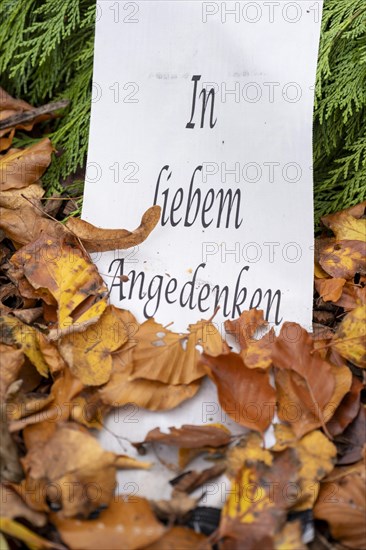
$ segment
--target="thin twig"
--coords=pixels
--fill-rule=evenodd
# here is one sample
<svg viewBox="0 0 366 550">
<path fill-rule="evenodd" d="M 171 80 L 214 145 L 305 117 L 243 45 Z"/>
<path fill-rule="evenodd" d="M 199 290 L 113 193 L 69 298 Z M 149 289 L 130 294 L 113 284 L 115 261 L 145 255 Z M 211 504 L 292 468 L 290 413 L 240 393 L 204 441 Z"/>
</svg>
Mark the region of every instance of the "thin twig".
<svg viewBox="0 0 366 550">
<path fill-rule="evenodd" d="M 70 100 L 64 99 L 56 102 L 49 103 L 38 108 L 33 109 L 28 111 L 21 112 L 10 116 L 0 121 L 0 130 L 11 128 L 17 125 L 25 123 L 30 121 L 41 115 L 48 114 L 52 113 L 60 109 L 67 107 Z"/>
</svg>

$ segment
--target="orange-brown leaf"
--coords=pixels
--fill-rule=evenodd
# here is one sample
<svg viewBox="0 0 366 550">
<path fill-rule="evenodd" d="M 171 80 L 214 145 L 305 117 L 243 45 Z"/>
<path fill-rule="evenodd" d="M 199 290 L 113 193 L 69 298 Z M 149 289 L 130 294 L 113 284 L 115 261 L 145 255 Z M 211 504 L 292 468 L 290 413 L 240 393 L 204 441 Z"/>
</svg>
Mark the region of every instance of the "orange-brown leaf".
<svg viewBox="0 0 366 550">
<path fill-rule="evenodd" d="M 203 356 L 203 361 L 211 371 L 211 376 L 217 387 L 219 400 L 222 407 L 227 413 L 236 422 L 246 427 L 263 432 L 267 429 L 273 417 L 276 399 L 275 389 L 270 385 L 269 373 L 260 369 L 255 369 L 246 367 L 240 355 L 233 353 L 216 357 Z"/>
<path fill-rule="evenodd" d="M 267 325 L 267 323 L 264 319 L 263 310 L 251 309 L 242 313 L 238 319 L 232 320 L 227 320 L 225 323 L 225 328 L 228 334 L 234 336 L 240 347 L 243 350 L 247 348 L 255 333 L 260 327 Z"/>
<path fill-rule="evenodd" d="M 98 518 L 89 520 L 66 519 L 59 514 L 52 514 L 51 519 L 60 533 L 62 538 L 71 550 L 99 550 L 103 548 L 110 550 L 137 550 L 157 541 L 162 537 L 166 529 L 155 517 L 147 500 L 138 496 L 130 497 L 122 495 L 114 499 L 106 510 L 101 511 Z"/>
<path fill-rule="evenodd" d="M 342 278 L 333 278 L 329 279 L 315 279 L 315 287 L 321 298 L 326 302 L 330 301 L 337 302 L 340 298 L 342 294 L 343 288 L 346 282 L 346 280 Z"/>
</svg>

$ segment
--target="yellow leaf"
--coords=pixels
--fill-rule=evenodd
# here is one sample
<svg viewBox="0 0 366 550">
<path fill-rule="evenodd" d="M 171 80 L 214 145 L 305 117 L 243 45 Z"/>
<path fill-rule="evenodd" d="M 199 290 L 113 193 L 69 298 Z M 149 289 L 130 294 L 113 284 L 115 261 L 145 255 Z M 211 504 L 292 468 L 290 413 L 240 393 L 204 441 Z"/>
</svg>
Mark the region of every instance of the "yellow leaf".
<svg viewBox="0 0 366 550">
<path fill-rule="evenodd" d="M 366 218 L 361 218 L 357 219 L 349 213 L 345 211 L 336 213 L 322 218 L 322 220 L 334 233 L 338 241 L 339 240 L 357 240 L 364 241 L 366 238 Z"/>
<path fill-rule="evenodd" d="M 337 330 L 333 340 L 333 347 L 339 352 L 341 356 L 350 361 L 361 368 L 366 368 L 366 354 L 365 349 L 366 327 L 366 305 L 361 305 L 349 313 L 343 320 Z"/>
<path fill-rule="evenodd" d="M 74 238 L 66 235 L 55 237 L 43 234 L 37 240 L 22 248 L 12 257 L 11 262 L 15 269 L 15 274 L 19 279 L 23 275 L 36 291 L 43 292 L 42 297 L 50 303 L 56 302 L 58 306 L 58 329 L 62 333 L 73 328 L 82 329 L 89 324 L 96 322 L 107 306 L 107 290 L 96 268 L 88 257 L 79 247 Z"/>
<path fill-rule="evenodd" d="M 320 431 L 316 430 L 306 435 L 300 440 L 296 446 L 296 452 L 301 464 L 299 475 L 300 477 L 301 501 L 292 509 L 296 511 L 309 509 L 313 507 L 319 492 L 319 481 L 333 470 L 337 452 L 335 445 Z"/>
<path fill-rule="evenodd" d="M 123 321 L 123 311 L 113 306 L 108 306 L 97 323 L 92 325 L 82 332 L 72 333 L 62 338 L 59 348 L 64 359 L 68 364 L 72 373 L 86 385 L 100 385 L 105 383 L 109 380 L 112 369 L 112 354 L 122 347 L 128 338 L 127 333 L 128 328 Z"/>
<path fill-rule="evenodd" d="M 270 451 L 263 448 L 263 440 L 259 433 L 255 432 L 249 432 L 241 441 L 239 445 L 232 448 L 227 452 L 228 474 L 231 477 L 236 477 L 245 463 L 253 463 L 260 461 L 269 466 L 271 466 L 273 461 L 273 457 Z"/>
<path fill-rule="evenodd" d="M 321 266 L 327 273 L 333 277 L 339 278 L 352 279 L 357 272 L 364 274 L 366 273 L 366 247 L 364 242 L 356 240 L 342 240 L 338 241 L 334 239 L 325 239 L 320 241 L 319 262 Z"/>
<path fill-rule="evenodd" d="M 281 532 L 276 535 L 274 541 L 274 550 L 306 550 L 307 546 L 302 542 L 302 536 L 301 521 L 293 521 L 291 522 L 287 522 Z"/>
<path fill-rule="evenodd" d="M 0 318 L 0 328 L 3 338 L 7 338 L 7 343 L 16 343 L 21 349 L 42 376 L 48 377 L 49 369 L 41 351 L 40 344 L 41 333 L 34 328 L 21 322 L 13 316 L 4 316 Z"/>
<path fill-rule="evenodd" d="M 319 481 L 333 470 L 337 452 L 335 445 L 319 430 L 314 430 L 298 440 L 291 428 L 283 424 L 274 424 L 274 430 L 276 439 L 276 443 L 270 450 L 280 452 L 289 447 L 294 449 L 299 462 L 298 480 L 300 492 L 300 497 L 291 510 L 299 511 L 312 508 L 319 492 Z"/>
</svg>

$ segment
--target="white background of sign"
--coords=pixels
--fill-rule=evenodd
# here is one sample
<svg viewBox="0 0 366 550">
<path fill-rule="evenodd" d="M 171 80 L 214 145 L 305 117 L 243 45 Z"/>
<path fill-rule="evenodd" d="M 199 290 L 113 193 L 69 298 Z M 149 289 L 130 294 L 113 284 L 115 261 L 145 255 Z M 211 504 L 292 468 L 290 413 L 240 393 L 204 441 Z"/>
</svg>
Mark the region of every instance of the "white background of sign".
<svg viewBox="0 0 366 550">
<path fill-rule="evenodd" d="M 162 276 L 153 283 L 151 298 L 139 299 L 135 288 L 133 299 L 119 301 L 119 288 L 114 288 L 111 295 L 112 302 L 133 312 L 139 321 L 144 321 L 144 306 L 151 315 L 157 307 L 156 292 L 160 280 L 162 293 L 155 319 L 165 325 L 174 320 L 173 330 L 184 330 L 188 324 L 212 315 L 214 303 L 206 301 L 207 312 L 167 303 L 163 292 L 171 278 L 176 278 L 178 290 L 191 279 L 198 265 L 204 262 L 195 284 L 193 305 L 203 284 L 229 288 L 228 309 L 232 310 L 235 287 L 240 269 L 250 266 L 242 275 L 241 284 L 247 288 L 247 298 L 241 309 L 247 309 L 257 288 L 282 292 L 280 315 L 284 320 L 297 321 L 307 328 L 311 326 L 313 262 L 312 110 L 322 2 L 201 2 L 196 0 L 117 2 L 103 0 L 98 3 L 95 50 L 93 100 L 83 218 L 101 227 L 133 229 L 139 225 L 142 213 L 153 204 L 157 180 L 163 165 L 169 165 L 172 174 L 169 183 L 162 181 L 161 192 L 169 188 L 170 202 L 178 188 L 183 187 L 185 203 L 191 178 L 196 166 L 204 164 L 203 179 L 196 178 L 194 188 L 201 188 L 202 200 L 208 190 L 241 190 L 240 227 L 234 228 L 234 210 L 229 228 L 214 222 L 207 229 L 197 222 L 190 227 L 159 225 L 138 250 L 106 253 L 95 259 L 102 274 L 107 274 L 112 259 L 125 258 L 124 274 L 132 270 L 145 273 L 146 288 L 153 277 Z M 138 441 L 153 427 L 202 422 L 202 402 L 217 401 L 214 390 L 207 383 L 203 392 L 177 410 L 162 414 L 139 411 L 136 416 L 138 423 L 111 423 L 112 430 Z M 191 117 L 193 75 L 201 75 L 201 82 L 215 83 L 214 127 L 210 129 L 208 107 L 204 127 L 200 129 L 200 113 L 196 104 L 195 129 L 185 128 Z M 162 487 L 162 473 L 156 475 L 156 488 L 147 488 L 151 473 L 128 473 L 140 486 L 140 493 L 156 495 L 157 487 Z M 116 444 L 107 431 L 100 436 L 107 447 Z M 221 326 L 224 316 L 222 307 L 215 319 Z M 164 196 L 159 194 L 157 203 L 163 205 Z M 123 288 L 128 294 L 130 282 L 125 282 Z M 176 219 L 186 214 L 177 210 Z M 274 307 L 268 320 L 274 321 Z M 266 310 L 266 300 L 258 305 Z M 115 263 L 110 275 L 116 271 Z"/>
</svg>

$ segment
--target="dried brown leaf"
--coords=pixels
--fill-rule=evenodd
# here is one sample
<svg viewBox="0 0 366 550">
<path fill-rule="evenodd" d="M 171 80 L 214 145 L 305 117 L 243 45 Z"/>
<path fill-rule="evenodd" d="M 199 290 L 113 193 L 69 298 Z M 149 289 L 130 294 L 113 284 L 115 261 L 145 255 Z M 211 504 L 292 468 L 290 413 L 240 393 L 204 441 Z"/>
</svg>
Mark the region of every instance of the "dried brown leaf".
<svg viewBox="0 0 366 550">
<path fill-rule="evenodd" d="M 319 262 L 322 268 L 331 276 L 337 278 L 343 278 L 347 280 L 352 279 L 356 273 L 366 274 L 366 246 L 364 242 L 356 240 L 344 240 L 338 241 L 334 239 L 324 239 L 319 242 Z"/>
<path fill-rule="evenodd" d="M 364 486 L 365 488 L 365 472 L 364 463 L 361 462 L 358 469 L 351 467 L 348 474 L 348 470 L 342 472 L 342 477 L 331 481 L 322 483 L 318 499 L 314 508 L 314 514 L 315 518 L 327 521 L 333 538 L 349 548 L 360 549 L 366 548 L 366 532 L 365 528 L 366 504 Z"/>
<path fill-rule="evenodd" d="M 258 310 L 254 308 L 248 311 L 243 312 L 238 319 L 225 321 L 225 329 L 227 333 L 235 337 L 236 342 L 239 344 L 241 349 L 245 350 L 248 346 L 257 330 L 263 326 L 267 326 L 267 322 L 264 319 L 263 310 Z"/>
<path fill-rule="evenodd" d="M 228 445 L 231 440 L 231 434 L 222 424 L 213 424 L 209 425 L 183 425 L 181 428 L 169 427 L 170 433 L 162 433 L 158 427 L 149 431 L 145 438 L 144 443 L 151 442 L 190 449 L 206 447 L 220 447 Z"/>
<path fill-rule="evenodd" d="M 53 149 L 50 139 L 46 138 L 35 144 L 23 149 L 11 149 L 4 155 L 0 159 L 0 189 L 4 191 L 13 188 L 23 188 L 38 181 L 49 165 L 51 161 L 51 156 Z"/>
<path fill-rule="evenodd" d="M 217 330 L 210 321 L 202 321 L 190 326 L 190 334 L 173 333 L 152 319 L 148 319 L 140 326 L 136 336 L 137 342 L 133 357 L 133 370 L 130 379 L 147 379 L 174 385 L 189 384 L 205 375 L 207 370 L 199 363 L 200 356 L 197 346 L 202 346 L 204 350 L 215 354 L 225 352 L 227 348 Z"/>
<path fill-rule="evenodd" d="M 98 386 L 105 383 L 109 380 L 112 369 L 112 354 L 121 348 L 127 340 L 128 336 L 126 324 L 124 321 L 124 312 L 113 306 L 107 306 L 97 323 L 90 326 L 82 332 L 72 333 L 62 338 L 59 347 L 61 353 L 64 359 L 68 364 L 72 373 L 86 385 Z"/>
<path fill-rule="evenodd" d="M 342 294 L 343 288 L 346 282 L 346 280 L 342 278 L 334 278 L 330 279 L 315 279 L 315 287 L 321 298 L 326 302 L 330 301 L 337 302 L 340 298 Z"/>
<path fill-rule="evenodd" d="M 99 228 L 85 221 L 78 218 L 72 217 L 66 222 L 66 227 L 75 235 L 79 238 L 88 252 L 102 252 L 121 249 L 127 249 L 142 243 L 148 237 L 159 221 L 161 208 L 156 205 L 149 208 L 145 213 L 142 218 L 140 226 L 132 232 L 124 229 L 105 229 Z"/>
<path fill-rule="evenodd" d="M 261 369 L 247 368 L 240 355 L 233 353 L 214 357 L 203 355 L 202 360 L 210 368 L 211 376 L 217 387 L 219 400 L 222 407 L 234 421 L 246 427 L 263 432 L 268 428 L 273 417 L 276 400 L 275 389 L 270 385 L 269 373 Z"/>
<path fill-rule="evenodd" d="M 103 403 L 115 407 L 119 407 L 128 403 L 133 403 L 139 407 L 155 411 L 172 409 L 184 401 L 193 397 L 199 389 L 200 385 L 200 379 L 189 384 L 167 384 L 154 380 L 149 380 L 141 378 L 131 380 L 132 364 L 132 353 L 134 345 L 129 340 L 121 350 L 113 353 L 112 358 L 112 373 L 109 381 L 99 389 L 99 394 Z M 130 346 L 129 351 L 125 346 Z"/>
<path fill-rule="evenodd" d="M 72 237 L 63 236 L 58 238 L 42 234 L 37 240 L 23 247 L 12 257 L 13 275 L 19 279 L 24 278 L 47 303 L 58 303 L 58 327 L 61 332 L 76 329 L 81 330 L 88 325 L 96 322 L 107 306 L 107 290 L 100 275 L 88 256 L 82 251 Z"/>
</svg>

